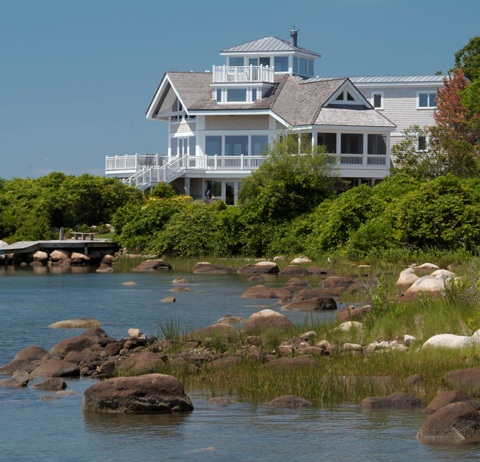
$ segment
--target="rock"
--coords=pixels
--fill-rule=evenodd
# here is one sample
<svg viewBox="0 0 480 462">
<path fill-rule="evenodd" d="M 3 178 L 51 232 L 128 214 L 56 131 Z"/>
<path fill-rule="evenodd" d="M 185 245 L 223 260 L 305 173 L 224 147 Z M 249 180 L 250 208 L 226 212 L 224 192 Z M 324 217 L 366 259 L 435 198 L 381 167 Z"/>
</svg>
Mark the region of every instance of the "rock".
<svg viewBox="0 0 480 462">
<path fill-rule="evenodd" d="M 430 276 L 436 277 L 439 278 L 446 280 L 453 279 L 457 278 L 456 274 L 448 270 L 442 269 L 438 269 L 430 274 Z"/>
<path fill-rule="evenodd" d="M 480 367 L 475 367 L 473 368 L 461 369 L 450 371 L 444 374 L 442 378 L 445 384 L 453 389 L 457 389 L 476 396 L 480 396 Z"/>
<path fill-rule="evenodd" d="M 421 400 L 413 396 L 403 392 L 398 392 L 386 397 L 369 397 L 364 399 L 360 402 L 360 406 L 365 409 L 406 409 L 417 408 L 422 406 Z"/>
<path fill-rule="evenodd" d="M 96 269 L 96 272 L 99 273 L 107 274 L 109 273 L 113 273 L 116 271 L 110 265 L 100 264 L 99 268 Z"/>
<path fill-rule="evenodd" d="M 66 339 L 55 345 L 50 351 L 51 355 L 63 358 L 69 351 L 81 351 L 97 343 L 101 345 L 106 345 L 110 339 L 105 332 L 100 328 L 91 328 L 78 336 Z"/>
<path fill-rule="evenodd" d="M 336 295 L 340 295 L 343 289 L 321 288 L 314 288 L 312 289 L 302 289 L 297 292 L 296 293 L 293 298 L 293 301 L 298 301 L 321 297 L 331 297 Z"/>
<path fill-rule="evenodd" d="M 80 370 L 79 366 L 70 362 L 59 359 L 49 359 L 41 362 L 31 373 L 32 378 L 45 377 L 76 377 L 80 376 Z"/>
<path fill-rule="evenodd" d="M 293 286 L 296 288 L 306 288 L 308 285 L 308 281 L 295 277 L 287 281 L 287 285 L 289 286 Z"/>
<path fill-rule="evenodd" d="M 367 305 L 360 307 L 355 307 L 351 305 L 337 313 L 336 318 L 338 322 L 344 322 L 354 320 L 359 320 L 365 318 L 367 314 L 371 311 L 371 306 Z"/>
<path fill-rule="evenodd" d="M 136 286 L 137 284 L 137 282 L 131 281 L 125 281 L 127 282 L 123 282 L 122 285 L 125 286 Z"/>
<path fill-rule="evenodd" d="M 251 287 L 244 292 L 241 296 L 247 298 L 277 298 L 277 295 L 274 289 L 269 288 L 264 285 L 256 285 L 252 287 Z"/>
<path fill-rule="evenodd" d="M 320 288 L 327 288 L 334 289 L 332 288 L 342 289 L 342 292 L 348 293 L 353 292 L 364 287 L 363 283 L 357 280 L 350 277 L 344 276 L 329 276 L 319 283 Z"/>
<path fill-rule="evenodd" d="M 180 276 L 172 280 L 172 284 L 185 284 L 187 283 L 187 279 L 183 276 Z"/>
<path fill-rule="evenodd" d="M 134 413 L 141 414 L 191 412 L 194 408 L 190 399 L 184 392 L 182 384 L 173 376 L 161 374 L 150 374 L 142 376 L 114 378 L 105 380 L 94 385 L 86 390 L 83 397 L 83 411 L 89 411 L 115 413 Z"/>
<path fill-rule="evenodd" d="M 423 344 L 422 348 L 433 347 L 441 348 L 458 349 L 472 346 L 474 343 L 474 339 L 469 336 L 465 336 L 450 334 L 439 334 L 430 338 Z"/>
<path fill-rule="evenodd" d="M 312 298 L 301 301 L 297 301 L 291 302 L 283 306 L 281 310 L 294 311 L 312 311 L 337 310 L 337 304 L 333 298 L 321 297 L 316 298 Z"/>
<path fill-rule="evenodd" d="M 413 268 L 407 268 L 401 272 L 398 279 L 397 278 L 396 286 L 399 287 L 409 287 L 420 278 L 416 275 Z"/>
<path fill-rule="evenodd" d="M 304 276 L 308 276 L 310 272 L 306 269 L 295 265 L 289 265 L 283 269 L 278 273 L 281 275 L 289 275 Z"/>
<path fill-rule="evenodd" d="M 410 286 L 403 296 L 402 300 L 407 301 L 412 301 L 416 299 L 419 294 L 426 294 L 432 297 L 443 295 L 445 288 L 445 279 L 433 276 L 426 275 L 420 278 Z"/>
<path fill-rule="evenodd" d="M 174 303 L 176 302 L 176 298 L 172 296 L 168 296 L 170 297 L 166 297 L 161 300 L 162 303 Z"/>
<path fill-rule="evenodd" d="M 303 356 L 287 357 L 282 357 L 274 359 L 262 365 L 261 367 L 270 367 L 285 368 L 308 367 L 317 367 L 318 365 L 317 361 L 309 356 L 301 355 Z"/>
<path fill-rule="evenodd" d="M 154 373 L 159 371 L 161 367 L 165 365 L 164 359 L 164 355 L 160 353 L 155 353 L 148 351 L 142 351 L 131 356 L 125 359 L 118 365 L 117 370 L 120 375 L 138 375 Z"/>
<path fill-rule="evenodd" d="M 238 274 L 257 274 L 255 273 L 264 274 L 278 274 L 280 270 L 278 266 L 275 262 L 269 262 L 265 261 L 254 264 L 248 264 L 243 266 L 238 270 Z"/>
<path fill-rule="evenodd" d="M 63 379 L 55 377 L 56 378 L 50 378 L 42 382 L 34 384 L 33 388 L 42 390 L 47 391 L 57 391 L 65 389 L 67 386 L 66 382 Z"/>
<path fill-rule="evenodd" d="M 159 270 L 171 270 L 172 266 L 167 262 L 161 259 L 150 259 L 143 262 L 131 271 L 138 272 L 151 272 Z"/>
<path fill-rule="evenodd" d="M 32 346 L 23 349 L 19 352 L 18 352 L 13 360 L 30 361 L 46 359 L 50 358 L 50 353 L 46 350 L 41 347 L 37 346 Z"/>
<path fill-rule="evenodd" d="M 142 337 L 142 338 L 146 338 L 145 334 L 142 333 L 140 329 L 136 328 L 132 328 L 128 329 L 127 333 L 130 339 L 136 339 Z"/>
<path fill-rule="evenodd" d="M 345 343 L 343 346 L 343 350 L 346 351 L 351 351 L 362 352 L 363 350 L 363 349 L 362 345 L 358 344 L 350 343 Z"/>
<path fill-rule="evenodd" d="M 56 249 L 58 250 L 54 250 L 51 252 L 49 257 L 51 261 L 55 262 L 56 261 L 68 260 L 70 259 L 70 255 L 67 251 Z"/>
<path fill-rule="evenodd" d="M 439 269 L 439 266 L 435 264 L 429 263 L 425 263 L 421 265 L 414 265 L 413 268 L 419 270 L 435 270 Z"/>
<path fill-rule="evenodd" d="M 267 279 L 267 277 L 261 274 L 254 274 L 248 278 L 248 281 L 255 282 L 265 282 Z"/>
<path fill-rule="evenodd" d="M 217 322 L 217 323 L 210 325 L 188 334 L 188 338 L 191 340 L 200 342 L 205 341 L 206 338 L 214 336 L 219 340 L 222 340 L 229 343 L 237 340 L 240 335 L 240 333 L 235 327 L 228 323 L 224 322 Z"/>
<path fill-rule="evenodd" d="M 17 371 L 13 373 L 12 377 L 8 379 L 0 380 L 0 387 L 18 388 L 22 388 L 27 387 L 29 381 L 31 377 L 28 372 L 22 371 Z"/>
<path fill-rule="evenodd" d="M 45 262 L 48 260 L 48 253 L 39 250 L 34 253 L 33 256 L 34 261 Z"/>
<path fill-rule="evenodd" d="M 476 407 L 471 404 L 464 402 L 454 402 L 441 408 L 429 416 L 417 434 L 417 438 L 424 442 L 438 442 L 447 443 L 470 442 L 476 442 L 480 441 L 480 414 Z"/>
<path fill-rule="evenodd" d="M 252 314 L 245 323 L 243 330 L 244 334 L 251 334 L 255 335 L 257 332 L 269 329 L 290 330 L 295 328 L 295 325 L 284 315 L 269 309 L 262 310 L 262 311 Z"/>
<path fill-rule="evenodd" d="M 87 262 L 91 260 L 91 259 L 89 256 L 79 252 L 72 252 L 71 256 L 70 257 L 72 261 L 72 263 L 76 260 L 82 262 Z"/>
<path fill-rule="evenodd" d="M 339 325 L 336 329 L 338 329 L 340 331 L 346 332 L 352 329 L 356 329 L 358 330 L 362 329 L 363 325 L 362 323 L 354 321 L 348 321 Z"/>
<path fill-rule="evenodd" d="M 449 404 L 456 402 L 465 402 L 470 404 L 480 411 L 480 403 L 471 396 L 460 390 L 451 390 L 449 391 L 441 392 L 432 400 L 424 410 L 424 413 L 431 414 L 437 411 L 441 408 Z"/>
<path fill-rule="evenodd" d="M 296 258 L 291 261 L 291 264 L 295 265 L 298 264 L 302 264 L 311 263 L 312 260 L 309 257 L 305 256 L 301 256 Z"/>
<path fill-rule="evenodd" d="M 85 329 L 95 327 L 102 327 L 99 321 L 95 319 L 91 318 L 78 318 L 80 319 L 75 319 L 59 321 L 49 325 L 48 327 L 52 328 L 63 329 Z"/>
<path fill-rule="evenodd" d="M 246 320 L 243 318 L 238 316 L 230 315 L 223 315 L 219 320 L 218 318 L 217 323 L 221 323 L 236 324 L 244 323 Z"/>
<path fill-rule="evenodd" d="M 182 292 L 189 292 L 191 289 L 187 287 L 182 285 L 177 285 L 179 286 L 174 287 L 168 290 L 171 292 L 181 293 Z"/>
<path fill-rule="evenodd" d="M 238 271 L 234 268 L 217 264 L 213 264 L 206 262 L 197 262 L 193 269 L 193 274 L 226 274 L 235 273 Z"/>
<path fill-rule="evenodd" d="M 320 268 L 315 266 L 312 266 L 307 268 L 307 271 L 308 269 L 310 275 L 324 275 L 328 274 L 329 270 L 325 268 Z"/>
<path fill-rule="evenodd" d="M 269 402 L 269 406 L 279 408 L 291 408 L 308 407 L 313 406 L 311 402 L 301 397 L 293 395 L 284 395 L 274 399 Z"/>
<path fill-rule="evenodd" d="M 18 371 L 24 371 L 29 373 L 36 368 L 41 360 L 50 359 L 50 353 L 39 346 L 31 346 L 22 350 L 14 357 L 13 361 L 0 366 L 0 375 L 11 375 Z"/>
</svg>

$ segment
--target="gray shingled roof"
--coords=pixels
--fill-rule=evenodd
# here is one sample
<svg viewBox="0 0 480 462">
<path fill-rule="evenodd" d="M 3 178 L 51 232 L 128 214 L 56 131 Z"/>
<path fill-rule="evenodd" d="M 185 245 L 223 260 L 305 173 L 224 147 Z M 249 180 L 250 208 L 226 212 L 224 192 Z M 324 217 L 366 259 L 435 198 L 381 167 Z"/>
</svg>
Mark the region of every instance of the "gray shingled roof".
<svg viewBox="0 0 480 462">
<path fill-rule="evenodd" d="M 220 54 L 233 53 L 250 53 L 273 52 L 290 52 L 295 51 L 305 53 L 319 58 L 320 55 L 310 50 L 296 46 L 293 46 L 290 42 L 271 36 L 262 38 L 252 41 L 246 43 L 222 50 Z"/>
<path fill-rule="evenodd" d="M 329 99 L 348 79 L 340 79 L 306 80 L 297 76 L 277 75 L 271 91 L 263 98 L 251 104 L 218 104 L 213 100 L 211 84 L 212 74 L 208 72 L 168 72 L 166 75 L 175 90 L 179 95 L 187 111 L 207 111 L 213 114 L 218 111 L 240 111 L 251 112 L 257 110 L 270 110 L 284 120 L 291 126 L 330 125 L 364 126 L 369 127 L 394 127 L 393 123 L 376 111 L 370 108 L 360 109 L 356 106 L 349 108 L 323 108 Z"/>
</svg>

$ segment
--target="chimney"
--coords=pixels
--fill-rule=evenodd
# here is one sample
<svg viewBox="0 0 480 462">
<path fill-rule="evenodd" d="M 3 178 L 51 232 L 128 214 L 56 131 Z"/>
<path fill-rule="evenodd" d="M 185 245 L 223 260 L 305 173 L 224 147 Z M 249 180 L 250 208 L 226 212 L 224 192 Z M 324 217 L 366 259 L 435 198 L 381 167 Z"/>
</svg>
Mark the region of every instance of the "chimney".
<svg viewBox="0 0 480 462">
<path fill-rule="evenodd" d="M 291 39 L 290 42 L 292 46 L 297 47 L 297 39 L 299 30 L 295 28 L 295 26 L 294 25 L 292 30 L 290 30 L 290 35 Z"/>
</svg>

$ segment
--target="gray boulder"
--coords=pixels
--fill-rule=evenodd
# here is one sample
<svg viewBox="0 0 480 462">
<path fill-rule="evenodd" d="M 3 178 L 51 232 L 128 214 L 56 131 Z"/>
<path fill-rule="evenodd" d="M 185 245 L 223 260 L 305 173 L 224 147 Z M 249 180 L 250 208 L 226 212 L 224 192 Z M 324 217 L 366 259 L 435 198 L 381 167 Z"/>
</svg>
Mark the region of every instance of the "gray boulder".
<svg viewBox="0 0 480 462">
<path fill-rule="evenodd" d="M 246 320 L 243 330 L 245 334 L 255 334 L 259 331 L 270 329 L 289 330 L 294 329 L 295 325 L 284 315 L 273 310 L 265 309 L 253 314 Z"/>
<path fill-rule="evenodd" d="M 57 359 L 47 359 L 49 360 L 42 361 L 31 373 L 32 378 L 45 377 L 76 377 L 80 376 L 80 369 L 78 365 L 63 360 Z"/>
<path fill-rule="evenodd" d="M 86 390 L 83 397 L 83 410 L 88 411 L 115 413 L 129 413 L 144 414 L 184 412 L 191 412 L 194 408 L 191 399 L 185 394 L 182 383 L 172 376 L 161 374 L 149 374 L 136 377 L 124 377 L 108 379 L 94 385 Z"/>
<path fill-rule="evenodd" d="M 454 402 L 443 407 L 431 414 L 421 428 L 417 435 L 420 440 L 426 442 L 458 443 L 459 442 L 476 442 L 480 441 L 480 413 L 474 405 L 464 402 Z"/>
<path fill-rule="evenodd" d="M 158 270 L 171 270 L 172 266 L 167 262 L 163 260 L 159 259 L 151 259 L 143 262 L 132 270 L 135 272 L 152 272 Z"/>
<path fill-rule="evenodd" d="M 456 402 L 464 402 L 468 403 L 472 405 L 478 410 L 480 410 L 480 403 L 472 397 L 464 392 L 460 390 L 450 390 L 443 392 L 439 393 L 428 405 L 425 409 L 424 412 L 428 414 L 432 414 L 441 408 L 449 404 Z"/>
<path fill-rule="evenodd" d="M 269 406 L 279 408 L 290 408 L 309 407 L 313 405 L 310 401 L 298 396 L 292 395 L 284 395 L 274 399 L 269 402 Z"/>
<path fill-rule="evenodd" d="M 406 409 L 417 408 L 422 406 L 421 400 L 413 396 L 403 392 L 398 392 L 390 395 L 386 397 L 370 397 L 363 399 L 360 403 L 360 407 L 367 409 Z"/>
<path fill-rule="evenodd" d="M 297 311 L 312 311 L 337 310 L 337 304 L 333 298 L 325 297 L 320 297 L 316 298 L 312 298 L 300 301 L 294 301 L 287 304 L 282 307 L 282 310 Z"/>
</svg>

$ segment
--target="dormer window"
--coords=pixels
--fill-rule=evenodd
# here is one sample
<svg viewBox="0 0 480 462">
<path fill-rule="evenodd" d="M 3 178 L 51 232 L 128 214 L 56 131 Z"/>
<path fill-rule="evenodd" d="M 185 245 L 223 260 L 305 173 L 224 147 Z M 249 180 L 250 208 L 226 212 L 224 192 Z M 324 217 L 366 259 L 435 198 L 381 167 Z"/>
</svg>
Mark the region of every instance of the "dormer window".
<svg viewBox="0 0 480 462">
<path fill-rule="evenodd" d="M 242 87 L 238 88 L 228 87 L 226 88 L 217 88 L 214 93 L 215 98 L 217 103 L 221 103 L 225 104 L 232 103 L 252 103 L 256 101 L 258 96 L 262 93 L 256 88 L 248 88 Z"/>
<path fill-rule="evenodd" d="M 339 94 L 339 95 L 336 99 L 336 101 L 346 102 L 348 101 L 352 102 L 356 100 L 355 99 L 347 90 L 344 90 L 343 92 Z"/>
<path fill-rule="evenodd" d="M 274 68 L 275 72 L 288 72 L 289 68 L 288 61 L 288 57 L 286 56 L 278 56 L 274 58 Z"/>
</svg>

